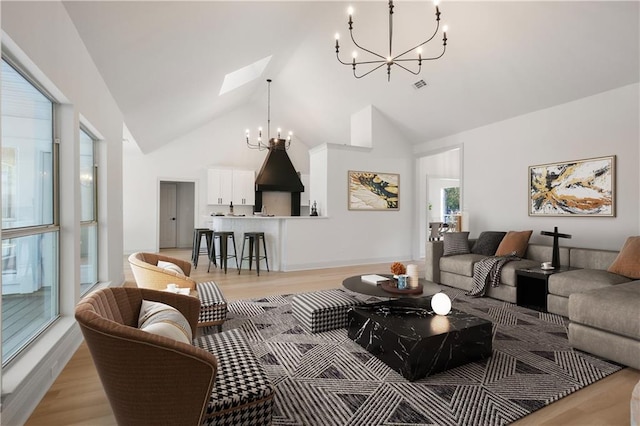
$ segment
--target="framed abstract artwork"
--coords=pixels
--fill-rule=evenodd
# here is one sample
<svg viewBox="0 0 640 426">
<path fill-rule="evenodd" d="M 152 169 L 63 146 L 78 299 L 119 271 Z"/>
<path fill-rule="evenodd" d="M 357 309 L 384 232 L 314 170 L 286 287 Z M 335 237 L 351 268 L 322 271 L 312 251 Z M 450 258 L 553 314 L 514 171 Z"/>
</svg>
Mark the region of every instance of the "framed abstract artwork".
<svg viewBox="0 0 640 426">
<path fill-rule="evenodd" d="M 615 156 L 597 158 L 530 166 L 529 171 L 529 216 L 601 216 L 610 217 L 615 216 Z"/>
<path fill-rule="evenodd" d="M 348 210 L 399 210 L 399 183 L 400 175 L 393 173 L 386 173 L 363 171 L 348 171 Z"/>
</svg>

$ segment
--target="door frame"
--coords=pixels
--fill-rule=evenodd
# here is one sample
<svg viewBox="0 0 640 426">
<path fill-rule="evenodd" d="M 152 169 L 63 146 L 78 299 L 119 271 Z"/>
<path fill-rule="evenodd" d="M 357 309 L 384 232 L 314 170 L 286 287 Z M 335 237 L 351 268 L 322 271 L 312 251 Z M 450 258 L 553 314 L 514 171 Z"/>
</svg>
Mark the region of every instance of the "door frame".
<svg viewBox="0 0 640 426">
<path fill-rule="evenodd" d="M 200 210 L 200 201 L 201 197 L 200 190 L 200 184 L 199 179 L 171 177 L 158 177 L 156 184 L 156 214 L 155 221 L 156 219 L 155 230 L 156 235 L 155 238 L 155 252 L 159 252 L 160 236 L 160 198 L 161 192 L 160 187 L 162 182 L 167 182 L 194 183 L 194 227 L 200 226 L 201 222 L 200 218 L 203 214 Z"/>
<path fill-rule="evenodd" d="M 178 182 L 161 181 L 160 184 L 159 211 L 159 227 L 158 231 L 159 245 L 162 244 L 167 247 L 176 248 L 178 245 L 178 190 Z M 171 209 L 174 217 L 173 218 L 172 231 L 167 228 L 166 216 L 163 219 L 164 214 L 169 212 L 163 211 L 163 204 L 166 209 Z M 170 242 L 174 245 L 169 245 L 169 240 L 167 232 L 169 233 L 173 232 L 173 241 Z M 173 205 L 169 205 L 168 200 L 173 197 Z M 167 192 L 169 187 L 173 193 L 173 196 Z M 163 243 L 163 233 L 166 238 Z M 166 190 L 163 192 L 163 187 Z"/>
<path fill-rule="evenodd" d="M 418 231 L 414 233 L 412 257 L 417 260 L 424 260 L 424 247 L 426 246 L 427 236 L 429 231 L 426 225 L 428 221 L 428 213 L 426 205 L 428 184 L 427 180 L 428 174 L 422 174 L 421 165 L 425 158 L 439 155 L 454 150 L 459 150 L 459 156 L 458 160 L 459 164 L 460 201 L 461 211 L 466 211 L 467 207 L 464 203 L 464 144 L 454 144 L 453 145 L 442 147 L 438 149 L 420 151 L 415 153 L 415 177 L 416 181 L 415 190 L 415 199 L 417 202 L 414 206 L 415 210 L 414 219 L 414 229 Z"/>
</svg>

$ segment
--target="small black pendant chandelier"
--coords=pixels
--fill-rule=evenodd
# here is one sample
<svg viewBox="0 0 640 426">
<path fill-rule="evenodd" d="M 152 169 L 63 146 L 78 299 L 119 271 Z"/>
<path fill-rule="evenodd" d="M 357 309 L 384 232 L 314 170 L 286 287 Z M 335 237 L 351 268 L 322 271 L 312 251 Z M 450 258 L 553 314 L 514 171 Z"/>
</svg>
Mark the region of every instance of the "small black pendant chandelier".
<svg viewBox="0 0 640 426">
<path fill-rule="evenodd" d="M 270 87 L 272 80 L 267 78 L 268 88 L 268 98 L 267 121 L 267 132 L 268 144 L 265 144 L 262 140 L 262 127 L 258 127 L 258 139 L 254 142 L 250 142 L 250 130 L 247 128 L 245 133 L 247 146 L 252 149 L 265 150 L 274 147 L 285 150 L 289 148 L 293 134 L 290 130 L 286 139 L 281 138 L 281 128 L 277 128 L 277 137 L 270 138 Z"/>
</svg>

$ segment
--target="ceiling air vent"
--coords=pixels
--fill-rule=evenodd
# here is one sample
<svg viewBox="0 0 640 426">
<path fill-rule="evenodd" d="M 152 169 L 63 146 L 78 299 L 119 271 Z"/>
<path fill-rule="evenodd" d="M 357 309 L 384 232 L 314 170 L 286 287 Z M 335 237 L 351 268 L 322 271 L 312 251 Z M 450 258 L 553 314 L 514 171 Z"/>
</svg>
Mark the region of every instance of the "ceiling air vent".
<svg viewBox="0 0 640 426">
<path fill-rule="evenodd" d="M 427 86 L 427 83 L 422 79 L 416 82 L 412 85 L 416 90 L 419 89 L 423 88 Z"/>
</svg>

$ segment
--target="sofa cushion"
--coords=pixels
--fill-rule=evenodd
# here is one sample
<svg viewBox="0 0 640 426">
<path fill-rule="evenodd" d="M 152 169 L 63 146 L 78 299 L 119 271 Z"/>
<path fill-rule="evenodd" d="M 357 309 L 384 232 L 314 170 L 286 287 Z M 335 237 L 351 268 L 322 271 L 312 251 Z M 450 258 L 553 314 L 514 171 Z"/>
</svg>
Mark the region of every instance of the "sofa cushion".
<svg viewBox="0 0 640 426">
<path fill-rule="evenodd" d="M 154 302 L 143 299 L 140 311 L 138 328 L 144 331 L 173 339 L 184 343 L 191 344 L 192 338 L 192 332 L 190 324 L 182 314 L 178 310 L 171 306 L 158 302 Z"/>
<path fill-rule="evenodd" d="M 570 266 L 579 268 L 590 269 L 595 269 L 606 270 L 614 261 L 618 255 L 618 251 L 613 251 L 593 249 L 571 248 L 570 253 Z"/>
<path fill-rule="evenodd" d="M 516 256 L 523 258 L 525 255 L 527 250 L 528 242 L 532 234 L 532 230 L 528 230 L 526 231 L 509 231 L 502 240 L 495 254 L 497 256 L 505 256 L 515 252 Z"/>
<path fill-rule="evenodd" d="M 509 286 L 516 287 L 517 285 L 517 277 L 516 270 L 521 269 L 527 269 L 534 268 L 539 266 L 539 262 L 533 260 L 525 259 L 521 259 L 523 260 L 511 261 L 504 265 L 501 271 L 501 283 Z"/>
<path fill-rule="evenodd" d="M 571 321 L 635 339 L 640 340 L 640 301 L 640 281 L 634 281 L 625 284 L 617 285 L 611 288 L 588 291 L 588 292 L 572 294 L 569 299 L 569 317 Z"/>
<path fill-rule="evenodd" d="M 472 277 L 474 264 L 487 257 L 481 255 L 469 253 L 455 256 L 443 257 L 440 260 L 440 270 L 443 271 L 465 276 Z"/>
<path fill-rule="evenodd" d="M 592 269 L 578 269 L 554 274 L 549 277 L 548 284 L 549 293 L 567 297 L 571 294 L 615 285 L 625 283 L 630 281 L 628 278 L 602 270 Z"/>
<path fill-rule="evenodd" d="M 448 256 L 466 254 L 470 253 L 468 238 L 469 232 L 446 232 L 443 237 L 444 247 L 443 256 Z"/>
<path fill-rule="evenodd" d="M 487 256 L 493 256 L 496 252 L 502 240 L 506 234 L 506 232 L 496 231 L 483 231 L 479 236 L 477 240 L 471 249 L 471 253 L 484 255 Z"/>
<path fill-rule="evenodd" d="M 636 236 L 634 237 L 629 237 L 618 255 L 608 270 L 610 272 L 628 277 L 634 279 L 640 279 L 640 236 Z"/>
</svg>

